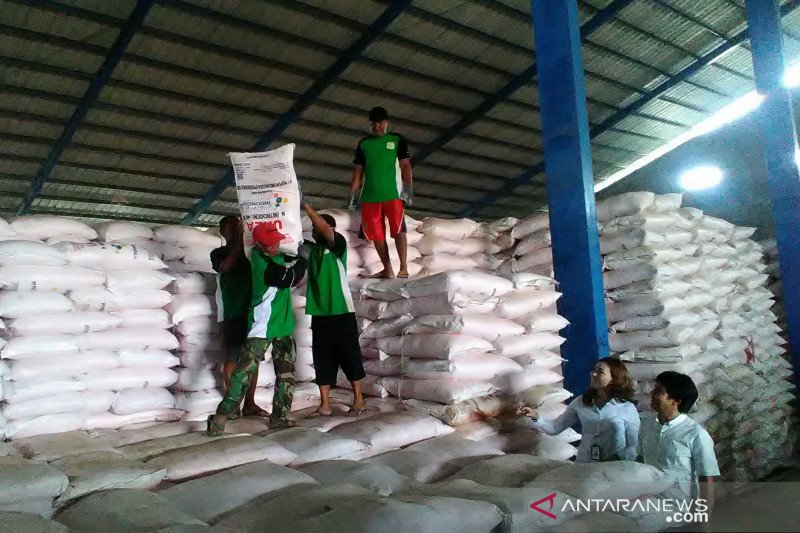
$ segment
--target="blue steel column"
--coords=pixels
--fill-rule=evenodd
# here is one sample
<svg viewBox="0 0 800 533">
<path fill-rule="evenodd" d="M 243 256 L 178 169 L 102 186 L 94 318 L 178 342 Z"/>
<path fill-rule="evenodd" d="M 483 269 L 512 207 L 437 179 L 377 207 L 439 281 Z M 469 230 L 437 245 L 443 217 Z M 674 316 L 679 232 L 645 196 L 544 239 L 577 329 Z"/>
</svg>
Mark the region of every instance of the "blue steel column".
<svg viewBox="0 0 800 533">
<path fill-rule="evenodd" d="M 787 315 L 789 341 L 796 384 L 800 382 L 800 325 L 800 258 L 800 173 L 795 157 L 797 142 L 794 111 L 790 92 L 782 83 L 785 68 L 779 0 L 747 0 L 746 4 L 757 91 L 766 97 L 759 110 L 763 133 L 765 157 L 775 225 L 785 307 Z"/>
<path fill-rule="evenodd" d="M 590 370 L 597 359 L 608 355 L 608 338 L 590 149 L 589 132 L 577 4 L 576 0 L 531 0 L 537 61 L 546 180 L 555 275 L 563 295 L 559 303 L 559 312 L 572 323 L 565 330 L 566 341 L 563 347 L 565 387 L 574 394 L 581 394 L 588 386 Z"/>
</svg>

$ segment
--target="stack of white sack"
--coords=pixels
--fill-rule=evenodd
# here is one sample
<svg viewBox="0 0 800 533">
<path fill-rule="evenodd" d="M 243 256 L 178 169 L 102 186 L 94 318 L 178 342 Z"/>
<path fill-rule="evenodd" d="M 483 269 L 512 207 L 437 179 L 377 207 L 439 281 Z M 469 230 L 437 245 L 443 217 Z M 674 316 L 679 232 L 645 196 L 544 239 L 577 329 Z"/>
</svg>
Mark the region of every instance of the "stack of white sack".
<svg viewBox="0 0 800 533">
<path fill-rule="evenodd" d="M 332 216 L 336 221 L 336 231 L 343 235 L 348 244 L 347 269 L 348 279 L 353 279 L 375 275 L 383 270 L 383 266 L 377 253 L 372 243 L 360 237 L 361 219 L 359 212 L 336 209 L 322 210 L 320 213 Z M 409 275 L 413 277 L 419 274 L 422 267 L 418 262 L 421 256 L 416 247 L 417 242 L 422 238 L 422 234 L 416 230 L 420 223 L 407 215 L 405 219 L 407 240 L 408 240 L 407 256 Z M 392 264 L 396 275 L 399 267 L 399 259 L 394 241 L 386 227 L 386 239 Z"/>
<path fill-rule="evenodd" d="M 730 481 L 748 481 L 762 478 L 775 469 L 787 465 L 796 439 L 790 403 L 794 397 L 794 387 L 789 381 L 793 370 L 787 358 L 776 315 L 769 309 L 774 305 L 773 293 L 767 288 L 769 279 L 761 245 L 749 239 L 755 228 L 741 228 L 712 219 L 717 232 L 709 252 L 729 258 L 722 269 L 710 278 L 733 284 L 734 290 L 717 305 L 721 323 L 715 335 L 726 347 L 722 364 L 712 375 L 712 401 L 719 414 L 708 419 L 718 437 L 717 446 L 721 465 Z"/>
<path fill-rule="evenodd" d="M 211 251 L 223 245 L 225 240 L 211 231 L 202 231 L 192 227 L 179 225 L 155 227 L 153 231 L 153 238 L 160 251 L 170 254 L 171 259 L 165 259 L 171 271 L 178 272 L 187 272 L 196 271 L 208 273 L 214 273 L 210 258 Z"/>
<path fill-rule="evenodd" d="M 171 271 L 178 271 L 182 272 L 186 270 L 180 261 L 186 256 L 186 250 L 177 245 L 156 241 L 153 229 L 149 226 L 142 223 L 115 221 L 99 224 L 97 231 L 101 241 L 133 245 L 142 250 L 147 251 L 159 258 L 169 266 Z"/>
<path fill-rule="evenodd" d="M 791 373 L 774 313 L 770 309 L 774 302 L 772 293 L 766 287 L 768 281 L 761 246 L 751 240 L 754 228 L 741 228 L 696 209 L 680 207 L 681 196 L 644 193 L 628 193 L 599 203 L 600 243 L 606 270 L 604 275 L 611 350 L 627 362 L 639 390 L 640 407 L 647 410 L 654 377 L 668 369 L 688 374 L 696 383 L 701 396 L 691 416 L 706 426 L 714 439 L 722 471 L 727 481 L 746 481 L 761 478 L 786 460 L 785 451 L 792 448 L 788 428 L 792 387 L 787 380 Z"/>
<path fill-rule="evenodd" d="M 769 277 L 768 288 L 773 294 L 775 301 L 775 305 L 773 311 L 777 317 L 777 323 L 783 333 L 787 331 L 787 325 L 785 309 L 783 303 L 783 293 L 782 289 L 780 268 L 778 256 L 777 243 L 775 239 L 769 239 L 760 242 L 764 251 L 767 268 L 765 272 Z"/>
<path fill-rule="evenodd" d="M 420 276 L 428 276 L 454 270 L 472 270 L 486 272 L 494 272 L 501 263 L 494 255 L 502 251 L 502 247 L 494 242 L 498 235 L 485 225 L 466 218 L 449 220 L 436 218 L 424 218 L 418 230 L 423 236 L 415 245 L 422 255 L 416 262 L 423 267 Z"/>
<path fill-rule="evenodd" d="M 410 407 L 433 415 L 454 426 L 497 415 L 514 408 L 519 400 L 526 401 L 530 392 L 534 407 L 543 408 L 547 415 L 557 416 L 563 409 L 564 392 L 558 384 L 562 381 L 558 348 L 564 339 L 555 333 L 567 324 L 551 309 L 559 296 L 550 280 L 534 277 L 513 281 L 477 271 L 453 271 L 406 282 L 397 280 L 368 283 L 355 290 L 357 315 L 368 320 L 362 334 L 368 390 L 377 395 L 390 394 L 408 401 Z"/>
<path fill-rule="evenodd" d="M 175 280 L 171 287 L 174 299 L 168 308 L 179 342 L 178 354 L 180 359 L 179 378 L 173 389 L 176 399 L 176 406 L 186 412 L 183 419 L 187 421 L 195 421 L 204 420 L 215 411 L 222 398 L 223 386 L 222 365 L 225 360 L 222 335 L 218 321 L 216 297 L 217 286 L 215 276 L 201 272 L 174 272 Z"/>
<path fill-rule="evenodd" d="M 0 242 L 0 315 L 4 322 L 0 372 L 4 377 L 1 396 L 4 400 L 2 411 L 5 437 L 15 438 L 80 429 L 117 428 L 177 419 L 181 412 L 174 410 L 174 398 L 166 389 L 178 376 L 171 368 L 178 360 L 168 351 L 177 348 L 177 339 L 168 331 L 169 323 L 162 307 L 170 302 L 171 295 L 162 289 L 171 283 L 172 277 L 161 271 L 165 265 L 158 259 L 131 246 L 100 243 L 80 243 L 97 237 L 97 233 L 83 223 L 58 217 L 20 217 L 11 226 L 22 240 Z M 44 241 L 57 241 L 58 245 L 49 247 Z"/>
<path fill-rule="evenodd" d="M 509 236 L 513 241 L 511 252 L 502 257 L 504 261 L 497 272 L 507 277 L 516 273 L 531 273 L 553 277 L 553 263 L 549 225 L 549 213 L 540 211 L 516 223 L 511 230 Z"/>
<path fill-rule="evenodd" d="M 503 264 L 513 259 L 517 242 L 512 233 L 520 220 L 514 217 L 506 217 L 504 218 L 488 222 L 482 224 L 483 232 L 491 239 L 493 244 L 492 251 L 494 251 L 494 264 L 498 265 L 498 271 Z"/>
</svg>

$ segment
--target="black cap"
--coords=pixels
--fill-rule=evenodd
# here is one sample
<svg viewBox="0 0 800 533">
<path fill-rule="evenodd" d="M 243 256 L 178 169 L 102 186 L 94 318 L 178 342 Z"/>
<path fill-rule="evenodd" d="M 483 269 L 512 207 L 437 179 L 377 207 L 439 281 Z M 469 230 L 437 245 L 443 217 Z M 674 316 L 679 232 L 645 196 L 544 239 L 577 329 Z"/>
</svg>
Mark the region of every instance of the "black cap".
<svg viewBox="0 0 800 533">
<path fill-rule="evenodd" d="M 375 123 L 383 121 L 388 119 L 388 113 L 385 108 L 379 106 L 371 109 L 369 116 L 369 122 Z"/>
</svg>

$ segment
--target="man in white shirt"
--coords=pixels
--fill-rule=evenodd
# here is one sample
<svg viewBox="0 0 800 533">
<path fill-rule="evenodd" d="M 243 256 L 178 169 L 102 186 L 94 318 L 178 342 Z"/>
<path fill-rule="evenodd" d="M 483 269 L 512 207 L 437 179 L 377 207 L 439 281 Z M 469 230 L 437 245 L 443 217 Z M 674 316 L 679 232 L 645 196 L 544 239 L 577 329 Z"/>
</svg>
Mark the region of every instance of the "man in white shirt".
<svg viewBox="0 0 800 533">
<path fill-rule="evenodd" d="M 720 475 L 715 453 L 713 440 L 705 429 L 687 415 L 699 396 L 695 385 L 689 376 L 669 370 L 658 375 L 655 380 L 655 386 L 651 394 L 651 405 L 658 417 L 643 415 L 639 440 L 639 455 L 643 463 L 655 466 L 674 479 L 676 485 L 670 496 L 679 499 L 705 499 L 710 510 L 713 505 L 714 493 L 714 478 Z"/>
</svg>

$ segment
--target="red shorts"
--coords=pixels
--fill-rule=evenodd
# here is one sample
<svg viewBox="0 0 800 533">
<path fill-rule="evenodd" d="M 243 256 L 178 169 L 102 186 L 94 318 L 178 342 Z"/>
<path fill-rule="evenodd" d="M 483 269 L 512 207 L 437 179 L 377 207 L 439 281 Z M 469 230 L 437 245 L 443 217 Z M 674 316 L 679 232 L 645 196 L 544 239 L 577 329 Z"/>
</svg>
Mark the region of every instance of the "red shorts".
<svg viewBox="0 0 800 533">
<path fill-rule="evenodd" d="M 361 204 L 362 230 L 364 237 L 370 241 L 376 241 L 385 240 L 386 236 L 386 231 L 384 219 L 388 219 L 390 237 L 395 238 L 399 234 L 406 231 L 404 217 L 404 206 L 403 201 L 398 199 L 382 202 Z"/>
</svg>

